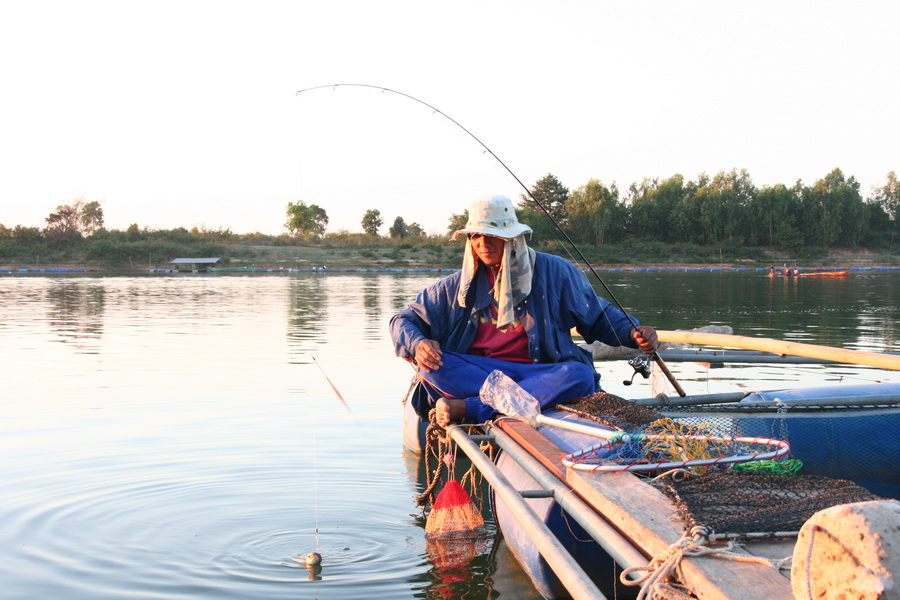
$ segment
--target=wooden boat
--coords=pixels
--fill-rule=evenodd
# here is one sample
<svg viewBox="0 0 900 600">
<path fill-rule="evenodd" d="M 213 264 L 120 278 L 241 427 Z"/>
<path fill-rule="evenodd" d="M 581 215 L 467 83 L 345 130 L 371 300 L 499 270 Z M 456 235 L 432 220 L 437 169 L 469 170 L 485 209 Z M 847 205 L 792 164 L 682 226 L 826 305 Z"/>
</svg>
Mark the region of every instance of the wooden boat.
<svg viewBox="0 0 900 600">
<path fill-rule="evenodd" d="M 651 558 L 663 556 L 684 541 L 684 526 L 679 509 L 657 489 L 630 472 L 600 473 L 562 467 L 561 458 L 596 441 L 595 437 L 550 423 L 554 419 L 592 428 L 602 428 L 599 424 L 558 408 L 543 412 L 549 419 L 534 429 L 520 421 L 503 419 L 485 428 L 502 450 L 494 464 L 480 467 L 482 473 L 496 468 L 496 481 L 490 479 L 494 517 L 508 544 L 539 592 L 547 598 L 587 597 L 598 598 L 634 594 L 634 588 L 619 587 L 614 581 L 623 568 L 647 565 Z M 885 498 L 900 498 L 900 441 L 891 433 L 900 422 L 900 384 L 865 384 L 752 392 L 731 397 L 719 394 L 667 399 L 666 406 L 657 406 L 665 415 L 684 421 L 721 421 L 735 435 L 777 437 L 790 443 L 792 457 L 803 461 L 805 473 L 849 479 Z M 810 575 L 784 573 L 764 564 L 705 557 L 682 557 L 680 582 L 701 598 L 766 599 L 793 598 L 798 585 L 810 585 Z M 404 410 L 404 445 L 421 452 L 423 426 L 414 408 L 422 399 L 422 390 L 412 384 Z M 794 556 L 796 539 L 781 538 L 746 544 L 748 556 L 782 559 Z M 544 547 L 544 537 L 552 538 L 571 558 L 571 564 Z M 450 428 L 454 440 L 466 451 L 467 436 L 459 426 Z M 524 512 L 529 510 L 545 529 L 536 531 L 537 526 L 524 524 Z M 661 398 L 643 398 L 634 403 L 649 406 L 663 404 Z M 890 525 L 900 532 L 900 504 L 890 501 L 882 504 L 898 507 L 897 520 Z"/>
<path fill-rule="evenodd" d="M 796 276 L 805 277 L 842 277 L 848 275 L 849 270 L 842 270 L 840 271 L 836 271 L 810 272 L 800 273 Z"/>
</svg>

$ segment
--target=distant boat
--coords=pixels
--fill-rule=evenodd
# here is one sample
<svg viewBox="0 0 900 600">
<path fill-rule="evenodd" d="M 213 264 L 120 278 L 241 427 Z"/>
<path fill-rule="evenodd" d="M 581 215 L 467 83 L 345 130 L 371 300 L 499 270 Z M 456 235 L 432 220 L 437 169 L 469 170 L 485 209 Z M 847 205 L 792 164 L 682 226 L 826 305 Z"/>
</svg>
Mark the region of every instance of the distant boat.
<svg viewBox="0 0 900 600">
<path fill-rule="evenodd" d="M 849 270 L 843 270 L 841 271 L 819 272 L 800 273 L 796 276 L 805 277 L 841 277 L 846 276 L 849 272 Z"/>
</svg>

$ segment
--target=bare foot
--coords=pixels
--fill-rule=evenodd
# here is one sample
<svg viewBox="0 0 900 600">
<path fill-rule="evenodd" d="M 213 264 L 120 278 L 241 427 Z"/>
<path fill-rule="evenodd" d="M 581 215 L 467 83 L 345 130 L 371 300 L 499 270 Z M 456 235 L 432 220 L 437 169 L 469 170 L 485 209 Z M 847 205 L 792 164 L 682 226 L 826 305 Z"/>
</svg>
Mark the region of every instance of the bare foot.
<svg viewBox="0 0 900 600">
<path fill-rule="evenodd" d="M 442 398 L 436 402 L 436 421 L 439 426 L 443 428 L 447 427 L 451 421 L 462 421 L 466 413 L 466 403 L 464 399 Z"/>
</svg>

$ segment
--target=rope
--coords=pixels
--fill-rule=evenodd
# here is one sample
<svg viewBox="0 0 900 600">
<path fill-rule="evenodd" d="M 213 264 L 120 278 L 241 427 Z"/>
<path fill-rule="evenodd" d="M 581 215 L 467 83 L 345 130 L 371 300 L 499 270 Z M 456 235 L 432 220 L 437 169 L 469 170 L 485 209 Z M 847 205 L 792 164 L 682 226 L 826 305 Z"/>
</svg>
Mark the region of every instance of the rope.
<svg viewBox="0 0 900 600">
<path fill-rule="evenodd" d="M 722 558 L 742 562 L 767 565 L 780 570 L 790 562 L 791 557 L 777 561 L 733 552 L 739 546 L 734 539 L 722 548 L 711 548 L 706 545 L 712 532 L 703 527 L 694 527 L 659 556 L 653 558 L 647 566 L 627 568 L 620 573 L 620 582 L 627 586 L 643 586 L 638 595 L 636 600 L 679 600 L 695 598 L 689 589 L 674 580 L 684 558 L 705 556 Z M 627 579 L 629 575 L 637 572 L 647 572 L 644 576 L 636 580 Z"/>
<path fill-rule="evenodd" d="M 452 441 L 445 429 L 436 424 L 436 411 L 432 408 L 428 413 L 429 423 L 424 434 L 425 440 L 424 452 L 426 476 L 426 489 L 416 499 L 416 506 L 424 506 L 433 504 L 436 495 L 435 490 L 441 481 L 445 468 L 449 468 L 447 457 L 450 452 Z M 461 484 L 468 482 L 472 497 L 482 504 L 483 499 L 480 490 L 481 474 L 473 463 L 460 479 Z M 479 444 L 480 449 L 494 462 L 495 458 L 496 447 L 491 441 L 484 441 Z M 430 457 L 434 457 L 436 465 L 433 469 Z M 478 425 L 468 428 L 470 435 L 472 428 Z"/>
<path fill-rule="evenodd" d="M 450 442 L 445 430 L 436 424 L 436 410 L 432 408 L 429 412 L 429 423 L 425 432 L 425 451 L 426 489 L 416 497 L 416 506 L 423 506 L 433 504 L 435 494 L 434 490 L 440 482 L 445 465 L 445 457 L 448 451 Z M 436 457 L 436 466 L 432 470 L 430 456 Z"/>
</svg>

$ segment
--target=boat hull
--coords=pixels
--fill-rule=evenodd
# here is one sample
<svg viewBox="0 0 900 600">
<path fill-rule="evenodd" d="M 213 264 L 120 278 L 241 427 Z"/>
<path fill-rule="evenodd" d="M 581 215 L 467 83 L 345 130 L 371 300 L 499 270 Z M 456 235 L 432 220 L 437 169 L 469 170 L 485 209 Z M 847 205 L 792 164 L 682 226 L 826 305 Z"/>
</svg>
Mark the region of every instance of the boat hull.
<svg viewBox="0 0 900 600">
<path fill-rule="evenodd" d="M 815 272 L 801 273 L 797 276 L 804 277 L 842 277 L 848 275 L 849 270 L 842 270 L 844 271 L 828 272 Z"/>
<path fill-rule="evenodd" d="M 789 441 L 792 449 L 791 456 L 804 462 L 804 473 L 851 480 L 880 496 L 900 499 L 900 474 L 896 468 L 900 461 L 900 441 L 890 433 L 900 422 L 900 406 L 876 408 L 824 408 L 847 396 L 882 395 L 895 391 L 891 385 L 835 386 L 750 394 L 744 402 L 691 412 L 665 410 L 664 415 L 683 420 L 724 423 L 735 436 L 772 437 Z M 636 593 L 634 588 L 625 588 L 618 583 L 618 567 L 606 552 L 551 498 L 527 499 L 529 505 L 607 597 L 628 597 Z M 508 546 L 539 592 L 547 598 L 565 598 L 569 595 L 510 510 L 492 494 L 491 501 L 494 518 Z M 413 385 L 404 408 L 404 443 L 410 450 L 421 453 L 424 446 L 424 432 L 427 425 L 416 412 L 416 391 Z M 538 431 L 564 452 L 572 452 L 596 443 L 598 438 L 557 427 L 541 424 Z M 497 467 L 518 491 L 539 490 L 537 482 L 511 457 L 501 451 L 496 460 Z M 548 417 L 597 425 L 567 411 L 551 409 L 543 413 Z M 792 412 L 784 407 L 794 403 L 820 402 L 823 408 Z M 761 410 L 760 406 L 779 404 L 781 412 Z M 741 403 L 745 412 L 736 412 Z"/>
<path fill-rule="evenodd" d="M 535 498 L 526 500 L 530 506 L 606 597 L 628 598 L 634 595 L 633 588 L 624 588 L 616 582 L 620 571 L 613 559 L 595 542 L 591 540 L 590 535 L 551 498 Z M 495 520 L 509 548 L 538 591 L 546 598 L 568 598 L 569 594 L 508 507 L 491 493 L 491 505 Z M 520 491 L 540 489 L 540 485 L 509 456 L 501 451 L 496 462 L 498 468 L 515 488 Z"/>
</svg>

